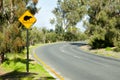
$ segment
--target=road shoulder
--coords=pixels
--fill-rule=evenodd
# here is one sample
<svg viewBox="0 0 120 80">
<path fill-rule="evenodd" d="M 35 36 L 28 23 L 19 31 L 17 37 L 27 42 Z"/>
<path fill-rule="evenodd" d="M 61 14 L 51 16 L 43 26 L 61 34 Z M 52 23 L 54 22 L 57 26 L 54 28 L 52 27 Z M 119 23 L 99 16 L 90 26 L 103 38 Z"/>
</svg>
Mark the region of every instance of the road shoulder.
<svg viewBox="0 0 120 80">
<path fill-rule="evenodd" d="M 119 59 L 120 59 L 120 52 L 116 52 L 111 50 L 107 50 L 103 48 L 101 49 L 90 49 L 92 48 L 88 45 L 82 45 L 84 46 L 80 46 L 80 49 L 87 52 L 97 55 L 110 58 Z"/>
</svg>

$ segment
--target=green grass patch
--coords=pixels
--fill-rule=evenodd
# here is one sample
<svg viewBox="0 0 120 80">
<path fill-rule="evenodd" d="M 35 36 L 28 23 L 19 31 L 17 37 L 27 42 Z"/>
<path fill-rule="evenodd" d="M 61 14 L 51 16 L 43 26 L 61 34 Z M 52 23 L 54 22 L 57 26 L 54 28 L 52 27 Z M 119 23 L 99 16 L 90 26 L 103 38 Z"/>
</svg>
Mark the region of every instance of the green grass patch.
<svg viewBox="0 0 120 80">
<path fill-rule="evenodd" d="M 8 73 L 10 72 L 12 73 L 7 76 L 6 75 L 6 79 L 9 78 L 9 77 L 10 76 L 10 77 L 15 78 L 15 77 L 21 79 L 22 80 L 23 77 L 24 79 L 23 80 L 27 79 L 30 80 L 28 79 L 32 80 L 33 78 L 40 79 L 42 77 L 51 77 L 52 79 L 52 76 L 40 65 L 33 61 L 30 61 L 29 66 L 30 73 L 34 73 L 38 75 L 32 75 L 32 77 L 28 76 L 17 77 L 13 75 L 17 75 L 15 74 L 22 72 L 26 72 L 26 60 L 24 59 L 17 58 L 12 60 L 6 60 L 1 66 L 5 71 L 7 75 Z M 19 74 L 19 75 L 23 75 L 21 74 L 23 73 Z M 4 78 L 4 77 L 0 77 L 3 78 Z"/>
<path fill-rule="evenodd" d="M 4 63 L 0 65 L 5 72 L 3 75 L 0 75 L 0 80 L 37 80 L 35 79 L 40 80 L 56 80 L 43 68 L 44 67 L 38 64 L 38 63 L 33 60 L 29 60 L 29 73 L 26 72 L 26 50 L 24 50 L 23 53 L 7 53 L 6 56 L 7 57 Z M 30 49 L 34 48 L 38 46 L 40 46 L 40 44 L 30 47 Z"/>
<path fill-rule="evenodd" d="M 106 47 L 105 50 L 107 51 L 111 51 L 114 50 L 110 47 Z"/>
</svg>

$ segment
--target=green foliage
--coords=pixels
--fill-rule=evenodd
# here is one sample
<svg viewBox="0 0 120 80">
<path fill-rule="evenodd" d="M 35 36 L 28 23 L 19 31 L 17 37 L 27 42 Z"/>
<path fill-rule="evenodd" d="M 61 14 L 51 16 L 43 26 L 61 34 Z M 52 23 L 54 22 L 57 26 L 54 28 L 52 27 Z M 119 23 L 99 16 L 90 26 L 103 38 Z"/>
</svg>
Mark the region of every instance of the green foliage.
<svg viewBox="0 0 120 80">
<path fill-rule="evenodd" d="M 82 1 L 84 0 L 62 0 L 60 3 L 59 1 L 57 7 L 53 10 L 54 16 L 55 14 L 55 20 L 54 18 L 55 22 L 54 22 L 56 26 L 57 27 L 62 27 L 64 29 L 69 27 L 74 26 L 79 22 L 86 13 L 87 11 L 86 2 L 87 0 Z"/>
<path fill-rule="evenodd" d="M 88 39 L 88 36 L 84 33 L 80 33 L 80 32 L 76 34 L 78 39 L 76 40 L 79 41 L 84 41 Z"/>
<path fill-rule="evenodd" d="M 74 34 L 70 32 L 65 32 L 64 36 L 64 40 L 67 41 L 76 41 L 77 40 L 77 36 Z"/>
<path fill-rule="evenodd" d="M 92 48 L 96 49 L 94 48 L 104 48 L 109 46 L 112 47 L 113 45 L 113 43 L 109 43 L 111 42 L 107 39 L 102 39 L 98 36 L 92 36 L 89 41 L 89 43 L 92 47 Z"/>
<path fill-rule="evenodd" d="M 29 32 L 29 37 L 30 45 L 33 45 L 37 43 L 42 42 L 43 33 L 39 31 L 41 30 L 40 29 L 36 27 L 33 27 Z"/>
<path fill-rule="evenodd" d="M 18 19 L 23 13 L 24 11 L 25 13 L 27 2 L 29 0 L 0 0 L 0 45 L 1 49 L 0 50 L 0 54 L 2 54 L 3 55 L 8 52 L 20 52 L 18 53 L 22 52 L 23 48 L 24 50 L 25 44 L 25 36 L 24 33 L 25 35 L 24 31 L 25 32 L 23 28 L 20 23 L 19 21 L 18 23 Z M 38 1 L 39 0 L 32 0 L 32 2 L 34 6 L 35 7 L 29 10 L 32 12 L 34 12 L 34 14 L 37 12 L 36 5 Z M 29 5 L 30 8 L 33 5 Z M 2 60 L 4 59 L 3 57 L 5 56 L 2 56 Z M 1 64 L 1 60 L 0 62 Z M 1 55 L 0 56 L 1 58 Z"/>
<path fill-rule="evenodd" d="M 29 0 L 27 6 L 26 6 L 29 11 L 33 14 L 34 14 L 39 11 L 38 10 L 36 7 L 36 6 L 38 2 L 38 0 L 30 0 L 32 1 L 33 2 L 29 4 L 29 2 L 31 1 Z"/>
<path fill-rule="evenodd" d="M 55 24 L 55 32 L 57 36 L 57 40 L 55 41 L 62 41 L 60 40 L 65 41 L 74 41 L 81 40 L 85 40 L 87 36 L 83 33 L 84 34 L 80 33 L 79 29 L 75 27 L 77 23 L 81 20 L 86 13 L 87 11 L 86 2 L 87 0 L 82 1 L 84 0 L 61 0 L 63 1 L 58 1 L 57 6 L 53 11 L 53 12 L 55 16 L 55 18 L 50 20 L 51 25 L 52 24 Z M 66 33 L 65 31 L 66 29 Z"/>
<path fill-rule="evenodd" d="M 61 2 L 61 7 L 65 15 L 66 16 L 64 16 L 67 21 L 68 25 L 69 26 L 73 26 L 77 24 L 81 19 L 86 12 L 87 9 L 85 5 L 82 5 L 86 3 L 84 2 L 87 0 L 82 1 L 84 0 L 63 0 L 62 4 Z"/>
<path fill-rule="evenodd" d="M 62 27 L 58 25 L 56 25 L 55 30 L 56 34 L 63 34 L 64 31 Z"/>
<path fill-rule="evenodd" d="M 88 1 L 87 2 L 89 6 L 89 7 L 88 11 L 87 11 L 90 18 L 89 23 L 88 23 L 86 32 L 90 37 L 91 35 L 90 40 L 90 45 L 94 48 L 99 48 L 104 47 L 111 46 L 120 47 L 118 46 L 119 44 L 119 38 L 118 36 L 120 32 L 120 28 L 117 27 L 120 26 L 118 18 L 119 20 L 120 18 L 120 10 L 119 12 L 120 8 L 119 1 L 116 0 L 112 1 L 106 0 L 108 1 L 104 0 L 90 0 Z"/>
<path fill-rule="evenodd" d="M 50 19 L 50 23 L 53 25 L 55 23 L 55 19 L 53 18 L 54 19 Z"/>
<path fill-rule="evenodd" d="M 87 36 L 83 33 L 80 32 L 78 28 L 74 27 L 70 29 L 68 28 L 67 32 L 64 32 L 63 29 L 62 30 L 60 26 L 59 29 L 51 30 L 49 30 L 45 28 L 41 28 L 33 27 L 31 31 L 30 29 L 30 37 L 29 41 L 30 39 L 30 44 L 33 45 L 37 43 L 49 43 L 59 41 L 76 41 L 83 40 L 87 39 Z M 62 31 L 56 31 L 60 29 Z"/>
<path fill-rule="evenodd" d="M 114 50 L 114 51 L 119 52 L 120 52 L 120 47 L 116 47 Z"/>
<path fill-rule="evenodd" d="M 51 33 L 47 33 L 46 36 L 46 41 L 47 43 L 52 42 L 56 42 L 57 38 L 57 37 L 56 33 L 52 32 Z"/>
</svg>

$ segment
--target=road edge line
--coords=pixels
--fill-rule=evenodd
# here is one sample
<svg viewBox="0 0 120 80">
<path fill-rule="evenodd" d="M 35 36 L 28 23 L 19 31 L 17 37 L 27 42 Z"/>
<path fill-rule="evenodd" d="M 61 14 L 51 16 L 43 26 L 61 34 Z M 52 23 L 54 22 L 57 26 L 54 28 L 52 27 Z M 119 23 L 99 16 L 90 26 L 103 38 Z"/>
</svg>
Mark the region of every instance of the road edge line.
<svg viewBox="0 0 120 80">
<path fill-rule="evenodd" d="M 34 58 L 35 58 L 47 69 L 52 73 L 58 78 L 60 79 L 58 80 L 63 80 L 65 79 L 56 72 L 49 66 L 39 58 L 37 57 L 36 53 L 33 53 Z"/>
</svg>

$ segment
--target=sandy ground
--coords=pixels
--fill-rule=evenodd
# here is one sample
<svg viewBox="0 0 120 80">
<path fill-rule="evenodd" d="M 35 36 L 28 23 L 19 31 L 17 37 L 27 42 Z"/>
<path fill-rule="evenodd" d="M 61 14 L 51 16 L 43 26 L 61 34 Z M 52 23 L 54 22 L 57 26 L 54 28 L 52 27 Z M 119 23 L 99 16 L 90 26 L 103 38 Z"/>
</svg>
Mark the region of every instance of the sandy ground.
<svg viewBox="0 0 120 80">
<path fill-rule="evenodd" d="M 116 52 L 111 50 L 101 49 L 90 49 L 92 48 L 88 45 L 84 45 L 79 48 L 81 49 L 88 52 L 95 54 L 104 56 L 109 57 L 120 59 L 120 52 Z M 111 48 L 114 49 L 114 48 L 115 47 Z"/>
<path fill-rule="evenodd" d="M 0 67 L 0 75 L 4 74 L 5 73 L 3 69 Z"/>
</svg>

